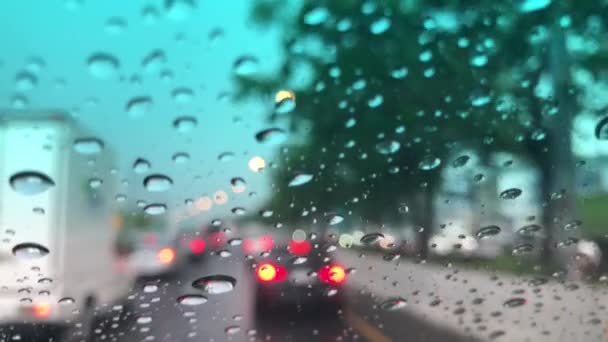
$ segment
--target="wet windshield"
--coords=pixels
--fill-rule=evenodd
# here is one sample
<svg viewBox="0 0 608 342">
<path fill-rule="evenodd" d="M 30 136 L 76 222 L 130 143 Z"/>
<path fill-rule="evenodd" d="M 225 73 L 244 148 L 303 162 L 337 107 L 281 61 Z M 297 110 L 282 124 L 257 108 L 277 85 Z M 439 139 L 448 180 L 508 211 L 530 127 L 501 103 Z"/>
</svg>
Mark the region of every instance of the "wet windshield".
<svg viewBox="0 0 608 342">
<path fill-rule="evenodd" d="M 88 0 L 4 0 L 0 5 L 0 80 L 0 341 L 608 341 L 608 183 L 608 82 L 607 1 L 593 0 L 425 1 L 419 0 L 291 0 L 214 1 L 192 0 L 100 1 Z"/>
</svg>

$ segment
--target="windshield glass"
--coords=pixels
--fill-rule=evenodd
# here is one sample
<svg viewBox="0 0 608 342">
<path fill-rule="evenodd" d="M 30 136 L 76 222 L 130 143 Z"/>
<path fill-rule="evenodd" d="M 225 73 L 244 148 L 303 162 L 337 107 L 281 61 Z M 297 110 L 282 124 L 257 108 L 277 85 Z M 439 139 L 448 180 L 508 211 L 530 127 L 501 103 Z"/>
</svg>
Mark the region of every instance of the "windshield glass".
<svg viewBox="0 0 608 342">
<path fill-rule="evenodd" d="M 596 0 L 423 1 L 419 0 L 292 0 L 212 1 L 194 0 L 98 1 L 88 0 L 5 0 L 0 4 L 1 40 L 0 68 L 0 341 L 608 341 L 608 209 L 608 138 L 608 2 Z"/>
</svg>

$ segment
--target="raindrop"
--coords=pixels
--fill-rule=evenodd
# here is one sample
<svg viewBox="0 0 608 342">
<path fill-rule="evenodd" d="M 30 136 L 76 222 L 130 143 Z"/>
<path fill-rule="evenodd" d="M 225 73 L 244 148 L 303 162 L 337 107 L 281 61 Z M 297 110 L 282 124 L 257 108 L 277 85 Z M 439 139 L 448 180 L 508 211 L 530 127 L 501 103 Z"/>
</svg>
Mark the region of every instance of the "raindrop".
<svg viewBox="0 0 608 342">
<path fill-rule="evenodd" d="M 329 213 L 327 214 L 326 215 L 326 220 L 329 225 L 335 225 L 341 223 L 343 220 L 344 222 L 344 217 L 338 214 L 334 213 Z"/>
<path fill-rule="evenodd" d="M 382 310 L 391 311 L 397 310 L 403 308 L 407 305 L 407 301 L 400 297 L 396 297 L 398 298 L 391 298 L 381 303 L 380 307 Z"/>
<path fill-rule="evenodd" d="M 383 239 L 384 235 L 382 233 L 376 232 L 372 232 L 374 233 L 369 233 L 364 235 L 360 238 L 360 242 L 363 244 L 368 245 L 372 245 L 377 243 Z"/>
<path fill-rule="evenodd" d="M 569 231 L 579 229 L 582 225 L 582 221 L 578 220 L 574 220 L 570 222 L 569 222 L 564 225 L 564 230 Z"/>
<path fill-rule="evenodd" d="M 152 321 L 152 317 L 148 316 L 140 316 L 142 317 L 138 317 L 136 321 L 137 324 L 142 324 L 142 325 L 151 323 Z"/>
<path fill-rule="evenodd" d="M 17 173 L 10 177 L 9 182 L 12 188 L 17 192 L 23 195 L 36 195 L 44 192 L 55 185 L 54 181 L 47 176 L 41 173 L 34 171 L 25 171 Z"/>
<path fill-rule="evenodd" d="M 186 104 L 192 101 L 194 97 L 194 92 L 193 90 L 189 88 L 181 87 L 182 88 L 177 88 L 173 90 L 171 95 L 174 101 L 178 104 Z"/>
<path fill-rule="evenodd" d="M 112 34 L 112 35 L 121 33 L 125 30 L 127 26 L 127 22 L 123 18 L 117 17 L 112 17 L 107 20 L 105 24 L 105 32 L 108 34 Z"/>
<path fill-rule="evenodd" d="M 182 305 L 189 306 L 195 306 L 203 304 L 207 302 L 208 300 L 205 296 L 196 294 L 186 294 L 188 295 L 183 295 L 177 298 L 177 302 Z"/>
<path fill-rule="evenodd" d="M 24 260 L 28 260 L 37 259 L 45 256 L 49 254 L 49 250 L 45 247 L 39 244 L 35 243 L 21 243 L 13 247 L 12 252 L 17 258 Z"/>
<path fill-rule="evenodd" d="M 191 116 L 183 116 L 176 118 L 173 122 L 173 127 L 180 133 L 185 133 L 190 131 L 196 127 L 197 125 L 197 119 Z"/>
<path fill-rule="evenodd" d="M 58 304 L 63 305 L 70 305 L 75 303 L 75 300 L 73 298 L 69 297 L 65 297 L 58 300 Z"/>
<path fill-rule="evenodd" d="M 518 307 L 523 305 L 527 303 L 526 299 L 517 297 L 518 298 L 512 298 L 504 302 L 503 305 L 505 307 L 511 308 Z"/>
<path fill-rule="evenodd" d="M 165 213 L 167 209 L 166 205 L 157 203 L 155 204 L 150 204 L 144 207 L 144 212 L 149 215 L 159 215 Z"/>
<path fill-rule="evenodd" d="M 491 225 L 489 226 L 483 227 L 477 232 L 476 236 L 479 240 L 484 239 L 492 237 L 499 234 L 501 232 L 501 228 L 495 225 Z"/>
<path fill-rule="evenodd" d="M 595 129 L 595 137 L 599 140 L 608 140 L 608 117 L 605 117 L 598 122 Z"/>
<path fill-rule="evenodd" d="M 524 243 L 514 247 L 512 250 L 512 255 L 516 256 L 528 254 L 532 252 L 534 248 L 533 245 L 532 245 L 528 243 Z"/>
<path fill-rule="evenodd" d="M 233 192 L 238 193 L 240 193 L 246 190 L 246 182 L 243 178 L 237 177 L 233 177 L 230 182 Z"/>
<path fill-rule="evenodd" d="M 525 235 L 530 236 L 528 235 L 533 235 L 537 232 L 538 232 L 543 228 L 539 225 L 535 224 L 531 224 L 520 228 L 516 231 L 521 235 Z"/>
<path fill-rule="evenodd" d="M 391 25 L 391 21 L 389 18 L 383 17 L 371 23 L 370 28 L 370 32 L 376 35 L 377 35 L 381 34 L 385 32 L 389 29 Z"/>
<path fill-rule="evenodd" d="M 329 18 L 329 11 L 324 7 L 316 7 L 305 14 L 303 19 L 305 24 L 313 26 L 319 25 Z"/>
<path fill-rule="evenodd" d="M 234 153 L 230 152 L 224 152 L 219 155 L 218 156 L 218 160 L 221 162 L 227 162 L 232 160 L 233 158 L 234 160 Z"/>
<path fill-rule="evenodd" d="M 455 168 L 457 168 L 462 167 L 466 165 L 470 159 L 471 158 L 467 155 L 463 155 L 458 157 L 452 162 L 452 166 Z"/>
<path fill-rule="evenodd" d="M 240 216 L 245 215 L 246 211 L 244 208 L 240 207 L 234 207 L 236 208 L 232 208 L 231 211 L 234 214 Z"/>
<path fill-rule="evenodd" d="M 229 326 L 225 329 L 225 333 L 228 335 L 234 335 L 240 332 L 241 330 L 240 326 L 232 325 L 234 326 Z"/>
<path fill-rule="evenodd" d="M 258 59 L 252 56 L 246 55 L 247 56 L 242 56 L 236 59 L 233 65 L 233 71 L 235 75 L 240 76 L 251 76 L 258 72 L 259 64 Z"/>
<path fill-rule="evenodd" d="M 150 73 L 155 73 L 160 72 L 162 66 L 166 63 L 167 59 L 165 53 L 161 49 L 157 49 L 152 51 L 143 58 L 142 62 L 142 66 L 145 72 Z"/>
<path fill-rule="evenodd" d="M 229 292 L 233 290 L 236 284 L 236 279 L 230 276 L 224 275 L 213 275 L 200 278 L 196 280 L 192 283 L 192 286 L 197 289 L 201 290 L 209 294 L 220 294 Z"/>
<path fill-rule="evenodd" d="M 154 284 L 146 284 L 145 286 L 144 284 L 143 291 L 145 293 L 153 293 L 157 291 L 158 290 L 158 286 Z"/>
<path fill-rule="evenodd" d="M 279 144 L 284 142 L 287 138 L 287 133 L 283 130 L 279 128 L 271 128 L 260 131 L 255 134 L 255 138 L 259 143 L 272 145 L 273 144 Z"/>
<path fill-rule="evenodd" d="M 164 175 L 159 174 L 155 174 L 146 177 L 143 182 L 143 184 L 147 191 L 154 192 L 163 192 L 167 191 L 172 187 L 173 183 L 172 179 Z"/>
<path fill-rule="evenodd" d="M 89 187 L 92 189 L 96 189 L 100 188 L 104 181 L 98 178 L 93 178 L 89 180 Z"/>
<path fill-rule="evenodd" d="M 528 12 L 532 12 L 536 11 L 541 10 L 547 7 L 551 4 L 552 0 L 519 0 L 519 10 L 524 13 Z"/>
<path fill-rule="evenodd" d="M 265 209 L 260 211 L 260 216 L 264 217 L 265 218 L 271 217 L 273 215 L 273 211 L 268 209 Z"/>
<path fill-rule="evenodd" d="M 424 158 L 419 164 L 419 169 L 426 171 L 432 170 L 436 168 L 441 164 L 441 160 L 438 158 L 430 155 L 425 157 Z"/>
<path fill-rule="evenodd" d="M 28 91 L 32 89 L 36 86 L 37 82 L 37 80 L 36 76 L 28 72 L 21 72 L 17 74 L 15 81 L 15 89 L 18 91 Z"/>
<path fill-rule="evenodd" d="M 225 250 L 222 250 L 218 252 L 218 255 L 223 258 L 227 258 L 231 256 L 233 254 L 229 251 Z"/>
<path fill-rule="evenodd" d="M 302 173 L 298 173 L 289 181 L 288 186 L 289 187 L 295 187 L 300 186 L 306 184 L 312 180 L 314 175 L 310 174 Z"/>
<path fill-rule="evenodd" d="M 242 244 L 242 239 L 240 238 L 233 238 L 229 240 L 228 241 L 228 245 L 233 246 L 238 246 Z"/>
<path fill-rule="evenodd" d="M 190 155 L 184 152 L 177 152 L 179 153 L 175 153 L 172 157 L 173 162 L 177 164 L 180 164 L 188 162 L 190 159 Z"/>
<path fill-rule="evenodd" d="M 512 188 L 505 190 L 502 192 L 499 195 L 501 199 L 515 199 L 521 195 L 522 194 L 522 190 L 517 188 Z"/>
<path fill-rule="evenodd" d="M 134 118 L 141 117 L 149 113 L 153 105 L 152 97 L 146 96 L 137 96 L 128 100 L 125 108 L 129 117 Z"/>
<path fill-rule="evenodd" d="M 383 141 L 376 144 L 376 149 L 379 153 L 384 154 L 392 154 L 397 152 L 400 148 L 400 143 L 396 141 L 392 140 L 385 140 L 387 141 Z"/>
<path fill-rule="evenodd" d="M 79 138 L 74 141 L 73 146 L 74 150 L 79 153 L 85 155 L 90 155 L 99 154 L 104 148 L 104 142 L 98 138 L 90 137 L 86 137 L 84 138 Z"/>
<path fill-rule="evenodd" d="M 140 158 L 139 158 L 134 162 L 133 167 L 134 172 L 140 174 L 148 172 L 150 170 L 151 166 L 150 162 L 144 159 Z"/>
<path fill-rule="evenodd" d="M 295 98 L 292 94 L 292 96 L 285 96 L 279 100 L 275 102 L 275 112 L 279 114 L 286 114 L 291 112 L 295 109 L 296 105 Z"/>
<path fill-rule="evenodd" d="M 195 0 L 164 0 L 164 6 L 167 17 L 172 20 L 179 21 L 184 20 L 190 17 L 196 9 L 196 5 Z"/>
<path fill-rule="evenodd" d="M 89 73 L 96 78 L 104 80 L 114 78 L 118 72 L 119 62 L 117 58 L 109 54 L 105 53 L 95 53 L 88 58 L 87 62 Z"/>
</svg>

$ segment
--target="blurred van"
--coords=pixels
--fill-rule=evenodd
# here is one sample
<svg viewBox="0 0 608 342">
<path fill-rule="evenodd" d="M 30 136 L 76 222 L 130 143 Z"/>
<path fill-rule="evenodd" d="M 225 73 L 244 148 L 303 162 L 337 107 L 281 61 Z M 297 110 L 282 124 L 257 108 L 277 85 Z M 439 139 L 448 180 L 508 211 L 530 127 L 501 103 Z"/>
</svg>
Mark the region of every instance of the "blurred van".
<svg viewBox="0 0 608 342">
<path fill-rule="evenodd" d="M 12 329 L 20 325 L 28 325 L 31 334 L 32 326 L 60 327 L 65 341 L 80 341 L 90 339 L 93 321 L 101 307 L 108 307 L 124 298 L 133 284 L 133 276 L 114 249 L 117 232 L 114 207 L 116 186 L 111 171 L 112 154 L 100 139 L 87 136 L 66 113 L 52 111 L 40 113 L 0 111 L 0 232 L 2 239 L 0 246 L 0 323 Z M 40 330 L 40 336 L 47 336 L 48 332 Z M 25 339 L 13 335 L 12 339 Z"/>
</svg>

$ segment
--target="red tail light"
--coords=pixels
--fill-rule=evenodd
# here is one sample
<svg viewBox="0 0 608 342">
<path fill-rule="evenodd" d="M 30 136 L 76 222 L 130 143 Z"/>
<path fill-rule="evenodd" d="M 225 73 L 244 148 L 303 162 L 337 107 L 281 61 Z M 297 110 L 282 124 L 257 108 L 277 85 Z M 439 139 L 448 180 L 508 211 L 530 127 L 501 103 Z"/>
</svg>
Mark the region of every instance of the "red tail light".
<svg viewBox="0 0 608 342">
<path fill-rule="evenodd" d="M 173 262 L 175 258 L 175 251 L 171 248 L 166 247 L 160 250 L 157 255 L 159 262 L 163 264 L 169 264 Z"/>
<path fill-rule="evenodd" d="M 39 319 L 45 319 L 49 317 L 51 312 L 51 308 L 50 304 L 46 303 L 37 303 L 32 307 L 32 311 L 34 316 Z"/>
<path fill-rule="evenodd" d="M 195 254 L 200 254 L 204 252 L 206 246 L 205 241 L 204 239 L 198 238 L 194 238 L 189 242 L 190 251 Z"/>
<path fill-rule="evenodd" d="M 273 238 L 269 235 L 266 235 L 259 238 L 259 247 L 261 252 L 267 252 L 271 251 L 274 246 L 274 242 Z"/>
<path fill-rule="evenodd" d="M 242 244 L 242 249 L 245 254 L 254 254 L 256 249 L 256 243 L 254 240 L 246 239 L 245 239 Z"/>
<path fill-rule="evenodd" d="M 293 240 L 289 242 L 288 248 L 289 252 L 295 255 L 299 255 L 301 256 L 308 255 L 311 249 L 311 245 L 309 241 L 304 240 L 302 241 L 297 241 Z"/>
<path fill-rule="evenodd" d="M 323 266 L 320 270 L 318 274 L 319 279 L 324 282 L 329 284 L 336 285 L 340 285 L 345 282 L 347 277 L 345 269 L 340 265 L 335 264 L 333 265 Z"/>
<path fill-rule="evenodd" d="M 258 280 L 263 283 L 267 283 L 278 282 L 286 279 L 287 275 L 286 269 L 280 266 L 273 264 L 269 262 L 265 262 L 261 264 L 256 268 L 256 275 Z"/>
</svg>

